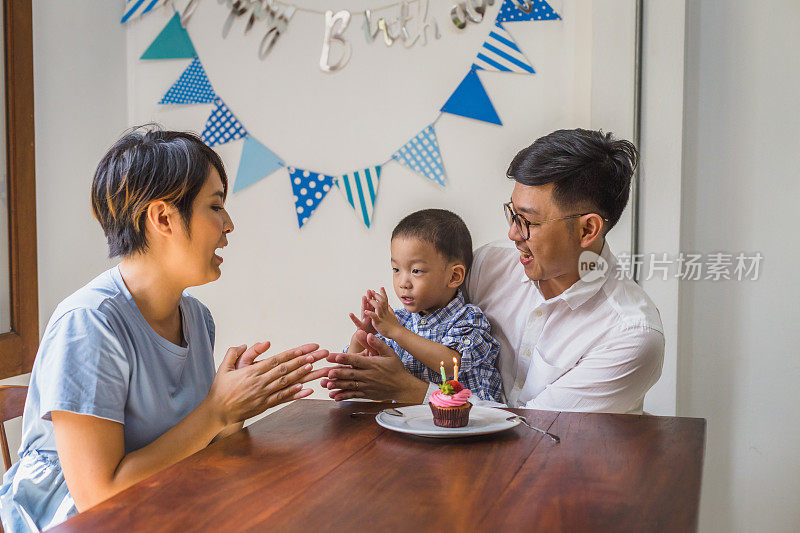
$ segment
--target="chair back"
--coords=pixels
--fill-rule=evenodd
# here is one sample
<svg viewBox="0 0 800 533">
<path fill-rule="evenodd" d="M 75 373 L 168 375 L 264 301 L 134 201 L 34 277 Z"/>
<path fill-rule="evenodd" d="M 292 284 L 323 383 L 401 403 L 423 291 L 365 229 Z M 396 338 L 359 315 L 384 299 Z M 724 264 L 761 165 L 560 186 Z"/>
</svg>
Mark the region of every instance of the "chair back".
<svg viewBox="0 0 800 533">
<path fill-rule="evenodd" d="M 4 423 L 9 420 L 17 418 L 23 415 L 28 387 L 26 386 L 8 385 L 0 386 L 0 446 L 2 446 L 2 452 L 5 469 L 8 470 L 12 464 L 10 454 Z"/>
</svg>

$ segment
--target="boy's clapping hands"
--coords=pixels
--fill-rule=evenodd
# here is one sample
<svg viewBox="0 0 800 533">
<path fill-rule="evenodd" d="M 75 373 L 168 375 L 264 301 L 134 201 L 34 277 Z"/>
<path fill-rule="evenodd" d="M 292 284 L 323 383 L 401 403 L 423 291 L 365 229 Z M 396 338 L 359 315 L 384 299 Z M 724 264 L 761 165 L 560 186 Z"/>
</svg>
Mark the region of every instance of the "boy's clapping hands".
<svg viewBox="0 0 800 533">
<path fill-rule="evenodd" d="M 376 331 L 385 337 L 394 338 L 396 332 L 402 327 L 396 317 L 394 311 L 389 304 L 388 297 L 385 288 L 381 287 L 380 292 L 369 290 L 367 296 L 367 301 L 373 309 L 364 309 L 365 316 L 369 318 Z"/>
<path fill-rule="evenodd" d="M 366 295 L 362 296 L 361 315 L 360 319 L 356 317 L 353 313 L 349 315 L 352 321 L 358 329 L 362 330 L 369 334 L 370 333 L 375 334 L 378 332 L 373 325 L 371 319 L 365 314 L 369 311 L 374 313 L 375 309 L 370 302 L 370 298 L 372 298 L 373 291 L 368 289 Z"/>
<path fill-rule="evenodd" d="M 368 334 L 380 334 L 391 339 L 401 327 L 389 303 L 385 288 L 381 287 L 380 291 L 368 290 L 362 298 L 361 313 L 360 318 L 350 312 L 349 317 L 358 330 L 361 330 Z M 369 347 L 362 346 L 354 333 L 348 353 L 358 353 L 365 350 L 371 355 L 375 355 Z"/>
</svg>

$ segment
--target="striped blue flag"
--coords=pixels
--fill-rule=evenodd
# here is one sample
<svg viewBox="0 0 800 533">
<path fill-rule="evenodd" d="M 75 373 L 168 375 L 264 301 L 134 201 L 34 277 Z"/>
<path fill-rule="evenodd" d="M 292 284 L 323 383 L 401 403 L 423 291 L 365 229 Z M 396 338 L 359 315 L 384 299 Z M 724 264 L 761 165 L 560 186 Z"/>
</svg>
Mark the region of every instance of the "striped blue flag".
<svg viewBox="0 0 800 533">
<path fill-rule="evenodd" d="M 336 183 L 345 198 L 354 210 L 357 215 L 364 223 L 366 227 L 370 227 L 373 216 L 375 200 L 376 200 L 381 170 L 381 166 L 374 166 L 343 175 L 339 177 Z"/>
<path fill-rule="evenodd" d="M 504 29 L 501 23 L 497 22 L 479 51 L 473 66 L 478 69 L 490 71 L 523 73 L 534 74 L 534 69 L 511 35 Z"/>
<path fill-rule="evenodd" d="M 132 19 L 143 15 L 164 4 L 166 0 L 127 0 L 121 22 L 123 24 Z"/>
</svg>

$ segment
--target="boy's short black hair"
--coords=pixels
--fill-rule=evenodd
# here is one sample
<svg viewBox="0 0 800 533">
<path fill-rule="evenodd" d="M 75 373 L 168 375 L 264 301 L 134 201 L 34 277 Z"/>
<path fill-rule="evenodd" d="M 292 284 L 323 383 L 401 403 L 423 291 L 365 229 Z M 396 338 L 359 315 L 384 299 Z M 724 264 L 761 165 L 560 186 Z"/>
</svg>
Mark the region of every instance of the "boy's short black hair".
<svg viewBox="0 0 800 533">
<path fill-rule="evenodd" d="M 473 252 L 471 235 L 464 221 L 457 215 L 450 211 L 442 209 L 425 209 L 409 214 L 400 221 L 394 229 L 391 236 L 392 240 L 398 237 L 412 237 L 431 243 L 438 252 L 448 261 L 456 261 L 464 265 L 468 273 L 473 259 Z"/>
<path fill-rule="evenodd" d="M 580 129 L 556 131 L 539 139 L 516 155 L 508 168 L 507 176 L 524 185 L 535 186 L 554 183 L 553 200 L 564 209 L 589 207 L 608 220 L 606 231 L 610 230 L 618 221 L 628 202 L 631 180 L 638 161 L 638 152 L 630 141 L 615 139 L 612 133 Z"/>
<path fill-rule="evenodd" d="M 176 206 L 188 231 L 194 201 L 213 167 L 218 171 L 226 195 L 228 181 L 222 161 L 217 153 L 209 147 L 194 132 L 166 131 L 155 123 L 131 128 L 111 147 L 98 164 L 91 187 L 91 201 L 93 213 L 101 225 L 108 241 L 109 257 L 126 256 L 146 251 L 148 245 L 145 232 L 146 210 L 151 202 L 161 200 Z"/>
</svg>

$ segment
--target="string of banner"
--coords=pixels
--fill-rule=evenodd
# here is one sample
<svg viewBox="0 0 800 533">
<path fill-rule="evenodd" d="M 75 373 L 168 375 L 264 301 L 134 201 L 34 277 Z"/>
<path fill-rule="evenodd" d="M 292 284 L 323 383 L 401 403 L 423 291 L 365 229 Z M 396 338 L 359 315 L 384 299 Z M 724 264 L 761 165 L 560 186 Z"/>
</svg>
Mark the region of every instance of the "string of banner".
<svg viewBox="0 0 800 533">
<path fill-rule="evenodd" d="M 211 147 L 242 139 L 243 145 L 233 191 L 235 193 L 265 178 L 285 166 L 290 178 L 298 224 L 301 229 L 333 188 L 338 189 L 360 220 L 369 228 L 372 222 L 382 167 L 393 160 L 443 187 L 447 184 L 447 178 L 434 126 L 444 112 L 502 126 L 501 121 L 477 74 L 479 70 L 532 74 L 536 71 L 503 24 L 510 22 L 557 20 L 561 18 L 545 0 L 504 0 L 489 35 L 478 51 L 468 72 L 442 107 L 436 118 L 383 162 L 340 175 L 332 175 L 288 165 L 276 154 L 253 137 L 216 92 L 211 84 L 185 27 L 200 1 L 190 0 L 181 12 L 169 1 L 176 12 L 140 58 L 146 60 L 186 58 L 192 61 L 158 103 L 166 105 L 213 104 L 201 135 L 203 141 Z M 350 44 L 343 35 L 353 17 L 350 11 L 319 11 L 300 7 L 276 0 L 218 0 L 229 8 L 222 30 L 223 37 L 227 36 L 237 19 L 246 19 L 244 33 L 250 32 L 259 21 L 266 25 L 266 32 L 260 43 L 258 53 L 262 61 L 271 53 L 296 11 L 306 11 L 325 15 L 325 28 L 320 63 L 321 71 L 332 73 L 346 66 L 352 56 Z M 428 12 L 428 0 L 404 1 L 357 13 L 364 16 L 363 29 L 368 43 L 381 39 L 387 47 L 399 41 L 408 48 L 418 43 L 427 44 L 429 30 L 436 39 L 440 37 L 438 23 Z M 451 22 L 458 30 L 483 20 L 487 5 L 494 5 L 494 0 L 457 1 L 450 10 Z M 122 20 L 123 24 L 166 4 L 168 0 L 127 0 Z M 398 10 L 397 18 L 374 17 L 374 12 L 393 8 Z M 339 48 L 338 60 L 332 62 L 332 44 Z M 416 16 L 409 16 L 411 3 L 416 4 Z"/>
</svg>

